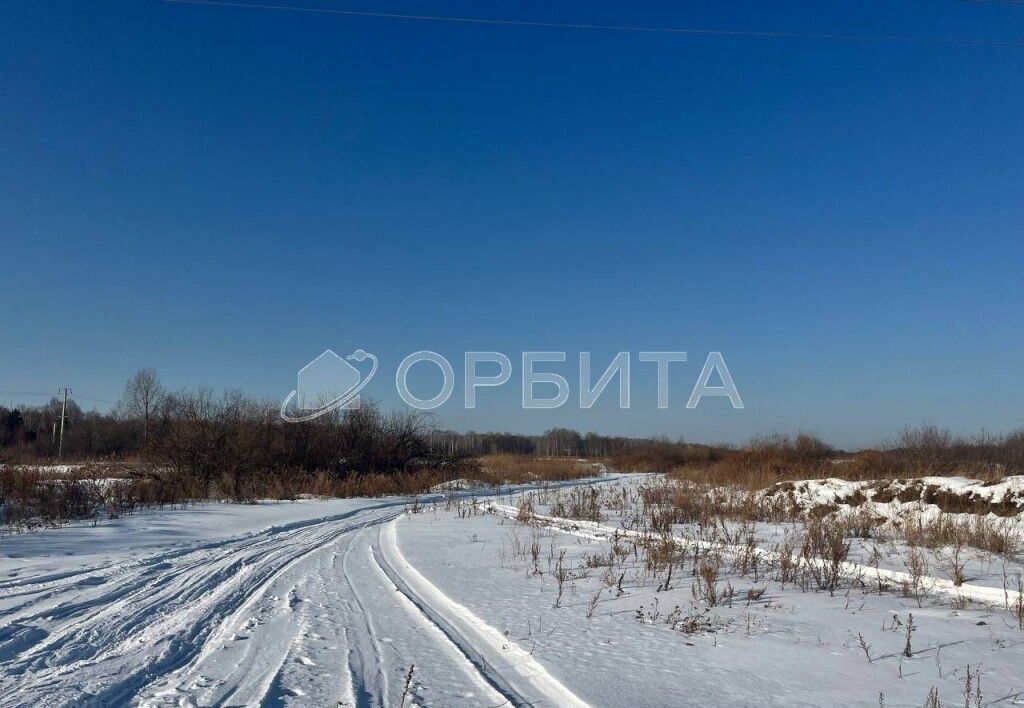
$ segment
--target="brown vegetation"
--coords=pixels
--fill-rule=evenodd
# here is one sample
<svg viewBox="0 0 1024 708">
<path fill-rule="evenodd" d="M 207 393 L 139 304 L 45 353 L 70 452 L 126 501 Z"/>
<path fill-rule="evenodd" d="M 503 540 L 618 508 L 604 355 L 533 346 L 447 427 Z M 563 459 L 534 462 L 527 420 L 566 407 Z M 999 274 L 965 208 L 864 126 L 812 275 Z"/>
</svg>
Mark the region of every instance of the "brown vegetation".
<svg viewBox="0 0 1024 708">
<path fill-rule="evenodd" d="M 710 448 L 703 452 L 706 460 L 684 459 L 683 448 L 661 445 L 648 447 L 646 454 L 658 458 L 649 462 L 650 469 L 669 469 L 677 479 L 720 485 L 735 485 L 750 489 L 762 489 L 781 481 L 838 477 L 848 480 L 870 480 L 930 476 L 963 476 L 994 481 L 1006 475 L 1024 473 L 1024 429 L 1004 436 L 983 435 L 972 438 L 960 438 L 930 425 L 917 428 L 908 428 L 881 450 L 868 450 L 853 454 L 835 450 L 814 436 L 802 433 L 794 437 L 779 434 L 757 438 L 741 449 Z M 941 503 L 941 491 L 936 487 L 926 492 L 933 497 L 929 502 Z"/>
<path fill-rule="evenodd" d="M 592 461 L 561 457 L 541 457 L 507 454 L 484 455 L 475 460 L 471 478 L 492 485 L 529 483 L 539 481 L 563 481 L 592 476 L 598 471 Z"/>
</svg>

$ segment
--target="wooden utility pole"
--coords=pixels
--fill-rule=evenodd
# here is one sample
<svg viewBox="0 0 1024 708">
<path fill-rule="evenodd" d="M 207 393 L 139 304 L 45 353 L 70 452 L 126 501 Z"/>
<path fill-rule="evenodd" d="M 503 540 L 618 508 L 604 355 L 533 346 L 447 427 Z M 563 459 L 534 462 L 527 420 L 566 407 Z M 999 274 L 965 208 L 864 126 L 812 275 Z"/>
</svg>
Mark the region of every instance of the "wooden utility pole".
<svg viewBox="0 0 1024 708">
<path fill-rule="evenodd" d="M 60 459 L 62 455 L 63 443 L 64 427 L 66 408 L 68 396 L 71 392 L 69 388 L 65 387 L 58 390 L 59 393 L 63 392 L 63 400 L 60 423 L 60 434 L 58 448 L 57 458 Z"/>
</svg>

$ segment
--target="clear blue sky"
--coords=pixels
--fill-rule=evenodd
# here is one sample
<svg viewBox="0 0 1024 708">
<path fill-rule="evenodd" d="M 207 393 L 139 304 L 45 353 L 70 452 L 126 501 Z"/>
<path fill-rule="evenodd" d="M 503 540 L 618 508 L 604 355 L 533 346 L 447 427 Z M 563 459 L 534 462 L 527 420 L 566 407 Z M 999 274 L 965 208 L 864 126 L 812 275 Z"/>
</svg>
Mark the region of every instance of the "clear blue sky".
<svg viewBox="0 0 1024 708">
<path fill-rule="evenodd" d="M 405 353 L 431 348 L 458 361 L 465 349 L 591 351 L 599 365 L 620 350 L 687 350 L 691 362 L 673 369 L 671 410 L 655 411 L 652 375 L 635 373 L 633 410 L 617 411 L 611 393 L 594 410 L 518 411 L 518 387 L 483 392 L 473 416 L 460 409 L 462 386 L 438 415 L 452 427 L 537 432 L 556 423 L 608 433 L 741 441 L 760 431 L 807 429 L 848 448 L 873 443 L 904 426 L 927 421 L 964 431 L 1017 428 L 1024 412 L 1024 48 L 659 34 L 452 24 L 164 3 L 159 0 L 79 2 L 8 0 L 0 15 L 0 391 L 50 391 L 63 384 L 93 398 L 114 400 L 132 371 L 152 365 L 170 388 L 201 383 L 283 398 L 300 366 L 329 346 L 344 354 L 362 346 L 381 358 L 382 372 L 366 391 L 389 406 L 396 402 L 392 371 Z M 591 23 L 1024 41 L 1024 5 L 976 2 L 505 3 L 312 0 L 306 7 Z M 747 406 L 734 412 L 724 399 L 704 401 L 695 412 L 682 409 L 705 355 L 721 349 Z M 0 394 L 0 402 L 40 402 L 38 398 Z"/>
</svg>

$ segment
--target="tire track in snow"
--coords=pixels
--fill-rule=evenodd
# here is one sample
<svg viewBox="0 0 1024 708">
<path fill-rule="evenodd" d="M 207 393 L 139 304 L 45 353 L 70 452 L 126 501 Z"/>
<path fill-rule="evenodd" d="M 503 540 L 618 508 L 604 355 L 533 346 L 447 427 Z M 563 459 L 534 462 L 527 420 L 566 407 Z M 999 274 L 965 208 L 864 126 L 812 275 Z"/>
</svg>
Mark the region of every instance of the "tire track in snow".
<svg viewBox="0 0 1024 708">
<path fill-rule="evenodd" d="M 342 573 L 361 616 L 363 627 L 373 647 L 373 656 L 368 656 L 366 643 L 358 641 L 353 642 L 347 655 L 348 666 L 351 679 L 353 699 L 357 708 L 365 708 L 388 705 L 387 701 L 388 683 L 382 661 L 383 653 L 372 618 L 365 605 L 349 570 L 348 559 L 353 545 L 349 545 L 342 557 Z M 374 668 L 376 680 L 368 684 L 367 677 L 371 664 Z M 353 541 L 358 540 L 363 534 L 366 528 L 361 528 L 356 532 Z"/>
<path fill-rule="evenodd" d="M 394 705 L 398 697 L 389 695 L 388 674 L 402 671 L 398 658 L 430 656 L 422 670 L 440 677 L 427 690 L 459 689 L 466 677 L 474 684 L 486 680 L 452 659 L 458 655 L 446 641 L 404 641 L 404 653 L 386 659 L 366 599 L 386 624 L 391 621 L 378 593 L 386 586 L 371 573 L 382 572 L 363 530 L 400 515 L 408 500 L 400 498 L 384 502 L 371 502 L 340 514 L 289 523 L 230 538 L 169 549 L 138 560 L 4 581 L 0 588 L 18 599 L 1 614 L 9 631 L 0 631 L 0 706 L 106 706 L 158 700 L 155 691 L 174 684 L 173 678 L 186 675 L 182 667 L 196 666 L 234 638 L 227 630 L 257 611 L 282 625 L 289 644 L 281 652 L 252 650 L 267 671 L 257 677 L 252 667 L 237 673 L 222 664 L 208 676 L 198 672 L 188 676 L 192 686 L 174 701 L 194 705 L 193 693 L 222 695 L 233 690 L 250 705 L 304 695 L 291 692 L 298 678 L 309 680 L 311 671 L 287 662 L 308 657 L 298 655 L 309 626 L 304 618 L 293 632 L 276 601 L 301 582 L 305 595 L 325 598 L 315 618 L 331 627 L 327 637 L 314 637 L 325 653 L 344 645 L 346 658 L 335 663 L 353 680 L 332 684 L 330 706 L 338 698 L 353 699 L 362 707 Z M 463 652 L 466 657 L 485 655 L 494 647 L 481 645 L 481 632 L 493 642 L 505 642 L 495 629 L 464 629 L 471 641 Z M 420 502 L 441 501 L 446 497 L 497 497 L 513 490 L 479 491 L 422 497 Z M 524 704 L 537 688 L 515 676 L 521 685 L 511 692 L 515 703 Z M 515 668 L 502 666 L 497 655 L 483 667 L 499 677 L 515 674 Z M 438 627 L 437 617 L 452 613 L 448 605 L 425 616 Z M 592 484 L 593 479 L 543 485 L 550 488 Z M 337 573 L 338 544 L 343 539 L 349 540 Z M 352 550 L 367 551 L 366 569 Z M 259 634 L 264 642 L 274 642 L 273 632 Z M 473 696 L 454 694 L 448 704 Z M 348 568 L 348 559 L 359 560 L 359 568 Z M 552 704 L 542 690 L 538 700 Z M 556 699 L 556 705 L 582 705 Z M 353 581 L 353 569 L 360 573 L 360 582 Z"/>
<path fill-rule="evenodd" d="M 174 567 L 173 561 L 190 561 L 194 557 L 200 562 L 212 563 L 219 558 L 237 556 L 239 550 L 252 550 L 258 547 L 266 547 L 271 550 L 287 538 L 299 537 L 303 533 L 376 510 L 388 507 L 403 506 L 403 502 L 393 502 L 349 510 L 341 514 L 272 527 L 250 534 L 158 553 L 140 560 L 120 563 L 112 566 L 97 566 L 70 573 L 53 574 L 36 579 L 21 579 L 0 584 L 0 592 L 18 587 L 18 592 L 2 594 L 5 598 L 36 595 L 31 601 L 26 601 L 20 606 L 5 609 L 4 616 L 9 623 L 24 622 L 59 616 L 79 616 L 91 607 L 107 604 L 151 583 L 154 577 L 169 578 L 171 573 L 185 573 L 193 563 L 186 562 L 183 567 Z M 58 602 L 61 594 L 76 593 L 82 596 L 81 601 Z M 94 588 L 99 596 L 87 593 Z M 54 602 L 53 607 L 46 605 L 51 598 Z M 0 658 L 5 653 L 0 648 Z M 168 571 L 163 576 L 159 571 Z"/>
<path fill-rule="evenodd" d="M 378 510 L 368 519 L 336 528 L 327 536 L 277 569 L 265 582 L 224 618 L 203 644 L 196 657 L 186 665 L 146 687 L 143 692 L 150 697 L 143 700 L 143 706 L 166 704 L 168 699 L 193 695 L 206 674 L 220 675 L 219 686 L 197 692 L 218 705 L 279 705 L 285 699 L 304 695 L 286 687 L 284 673 L 296 662 L 309 666 L 316 666 L 299 648 L 313 635 L 313 605 L 319 604 L 318 625 L 335 627 L 334 614 L 347 603 L 337 591 L 335 563 L 341 542 L 346 542 L 343 558 L 348 556 L 366 525 L 381 522 L 398 514 L 398 510 Z M 346 680 L 344 685 L 336 686 L 329 703 L 338 701 L 338 694 L 356 696 L 359 692 Z M 348 631 L 343 626 L 335 639 L 343 644 L 346 656 L 353 650 Z M 233 651 L 241 655 L 231 660 L 234 665 L 226 677 L 223 673 L 224 651 Z M 245 641 L 239 648 L 240 633 Z M 319 679 L 327 675 L 321 669 Z M 325 639 L 317 633 L 316 639 Z"/>
<path fill-rule="evenodd" d="M 363 508 L 341 516 L 281 531 L 276 529 L 262 533 L 263 538 L 207 545 L 191 554 L 180 554 L 177 559 L 186 563 L 154 572 L 154 565 L 145 565 L 95 597 L 73 598 L 75 621 L 61 625 L 35 645 L 22 651 L 13 661 L 5 662 L 0 680 L 0 694 L 16 688 L 3 702 L 5 706 L 32 705 L 45 696 L 48 705 L 83 705 L 83 693 L 94 706 L 128 701 L 143 686 L 185 665 L 201 652 L 216 625 L 272 582 L 280 569 L 361 524 L 342 524 L 345 519 L 381 511 Z M 150 661 L 141 665 L 137 660 L 139 651 L 158 648 Z M 28 619 L 46 620 L 52 612 L 44 609 Z"/>
<path fill-rule="evenodd" d="M 393 590 L 408 613 L 415 618 L 444 646 L 448 649 L 449 653 L 459 660 L 461 667 L 469 678 L 476 683 L 476 688 L 486 694 L 487 705 L 495 708 L 509 704 L 508 697 L 495 687 L 491 682 L 466 655 L 460 647 L 393 582 L 387 573 L 371 547 L 369 550 L 371 559 L 380 577 L 387 587 Z"/>
<path fill-rule="evenodd" d="M 338 537 L 297 556 L 275 573 L 219 624 L 203 645 L 197 656 L 185 666 L 146 687 L 142 693 L 153 697 L 142 700 L 142 706 L 158 705 L 175 696 L 191 696 L 207 675 L 218 675 L 217 686 L 198 691 L 205 699 L 218 705 L 279 705 L 292 694 L 283 686 L 283 677 L 287 668 L 302 655 L 301 646 L 311 631 L 305 598 L 327 595 L 322 574 L 306 567 L 329 553 L 342 538 Z M 233 665 L 228 675 L 222 674 L 225 662 Z M 269 635 L 265 641 L 259 641 L 263 634 Z M 231 654 L 230 662 L 225 660 L 225 654 Z"/>
<path fill-rule="evenodd" d="M 133 571 L 142 566 L 160 565 L 169 561 L 201 551 L 214 550 L 234 545 L 247 540 L 259 542 L 261 538 L 270 538 L 311 527 L 336 522 L 370 511 L 404 505 L 404 500 L 396 500 L 357 508 L 337 514 L 301 520 L 273 526 L 238 536 L 194 544 L 161 552 L 136 560 L 125 561 L 111 565 L 102 564 L 40 575 L 0 581 L 0 590 L 7 598 L 24 592 L 11 593 L 10 590 L 17 588 L 27 592 L 49 589 L 56 589 L 62 586 L 72 587 L 81 582 L 75 579 L 93 576 L 105 579 L 112 575 Z M 60 530 L 71 533 L 86 530 L 87 527 L 68 526 Z"/>
<path fill-rule="evenodd" d="M 554 677 L 530 654 L 474 614 L 467 608 L 448 597 L 421 574 L 406 560 L 397 543 L 396 519 L 381 526 L 375 546 L 374 556 L 383 572 L 394 584 L 458 649 L 488 683 L 512 704 L 518 706 L 555 706 L 559 708 L 590 708 L 587 704 Z"/>
</svg>

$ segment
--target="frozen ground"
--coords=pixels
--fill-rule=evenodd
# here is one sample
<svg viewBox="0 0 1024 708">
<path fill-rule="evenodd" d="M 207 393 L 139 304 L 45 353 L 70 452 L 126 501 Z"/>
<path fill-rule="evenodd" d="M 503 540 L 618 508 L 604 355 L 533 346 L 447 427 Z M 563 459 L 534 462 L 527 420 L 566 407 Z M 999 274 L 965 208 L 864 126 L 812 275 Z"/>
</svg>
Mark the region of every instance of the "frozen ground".
<svg viewBox="0 0 1024 708">
<path fill-rule="evenodd" d="M 112 522 L 0 537 L 0 706 L 458 706 L 878 705 L 919 707 L 934 686 L 946 705 L 962 705 L 967 666 L 981 675 L 982 705 L 1024 704 L 1024 635 L 1001 602 L 953 609 L 938 591 L 923 602 L 866 589 L 808 593 L 764 578 L 730 577 L 738 594 L 730 605 L 701 609 L 693 598 L 688 564 L 670 583 L 648 576 L 634 550 L 619 559 L 611 573 L 600 562 L 620 521 L 516 523 L 517 495 L 488 496 L 467 491 L 431 496 L 410 507 L 409 500 L 339 500 L 249 505 L 201 505 L 183 510 L 147 512 Z M 991 566 L 979 562 L 961 593 L 995 589 Z M 892 620 L 907 621 L 914 617 L 913 656 L 904 657 L 905 631 Z M 701 615 L 696 631 L 685 631 L 671 617 L 678 604 L 681 616 Z M 747 587 L 765 588 L 763 596 L 747 601 Z M 764 525 L 765 544 L 781 529 Z M 624 479 L 608 475 L 599 484 L 622 484 Z M 564 594 L 555 608 L 559 575 Z M 859 641 L 859 634 L 869 646 L 870 663 Z"/>
<path fill-rule="evenodd" d="M 573 696 L 527 653 L 505 646 L 499 633 L 437 591 L 403 558 L 392 523 L 408 509 L 408 499 L 369 500 L 361 499 L 243 505 L 200 505 L 184 510 L 146 512 L 116 521 L 0 537 L 0 706 L 248 706 L 252 705 L 387 706 L 405 705 L 572 705 Z"/>
</svg>

